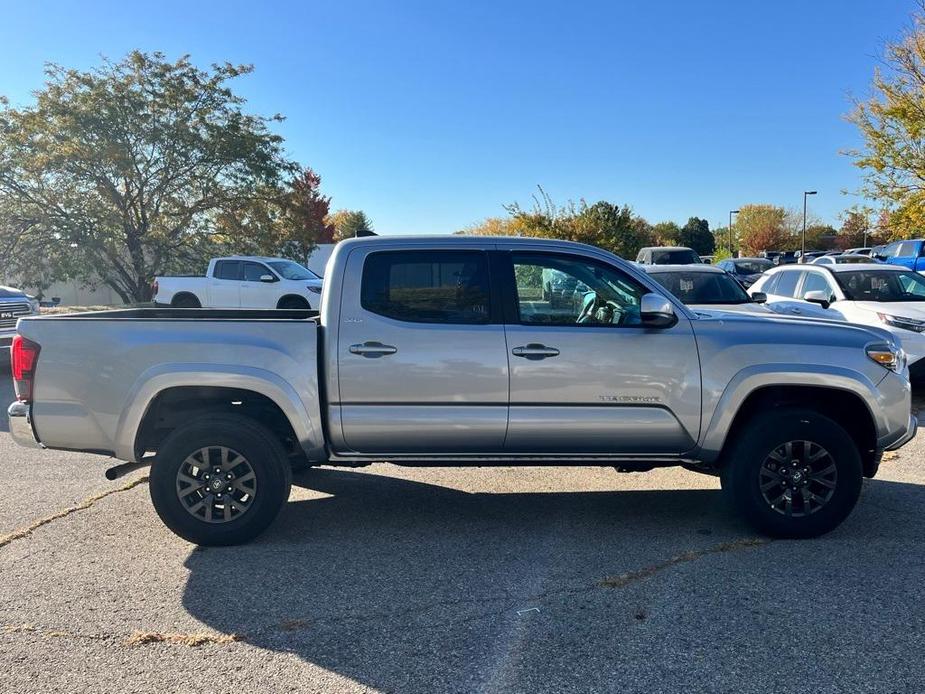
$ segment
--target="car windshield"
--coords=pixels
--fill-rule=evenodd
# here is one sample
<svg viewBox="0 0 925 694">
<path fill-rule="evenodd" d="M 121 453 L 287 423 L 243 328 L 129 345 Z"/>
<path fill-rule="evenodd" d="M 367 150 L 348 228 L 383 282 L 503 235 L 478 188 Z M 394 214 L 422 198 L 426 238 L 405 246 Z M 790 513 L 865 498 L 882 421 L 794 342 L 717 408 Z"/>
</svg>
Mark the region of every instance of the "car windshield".
<svg viewBox="0 0 925 694">
<path fill-rule="evenodd" d="M 298 263 L 291 261 L 271 261 L 267 264 L 283 278 L 287 280 L 306 280 L 319 279 L 318 275 Z"/>
<path fill-rule="evenodd" d="M 730 276 L 723 273 L 703 272 L 658 272 L 649 274 L 653 279 L 686 304 L 737 304 L 750 303 L 751 299 L 740 285 Z"/>
<path fill-rule="evenodd" d="M 761 259 L 756 259 L 752 260 L 745 260 L 735 261 L 735 265 L 737 272 L 745 274 L 760 274 L 772 268 L 773 267 L 773 263 L 767 260 Z"/>
<path fill-rule="evenodd" d="M 909 271 L 859 270 L 834 273 L 848 299 L 858 301 L 895 302 L 925 301 L 925 279 L 917 273 Z"/>
<path fill-rule="evenodd" d="M 701 262 L 699 257 L 693 250 L 687 249 L 672 249 L 668 250 L 652 250 L 652 263 L 657 265 L 680 264 L 698 264 Z"/>
</svg>

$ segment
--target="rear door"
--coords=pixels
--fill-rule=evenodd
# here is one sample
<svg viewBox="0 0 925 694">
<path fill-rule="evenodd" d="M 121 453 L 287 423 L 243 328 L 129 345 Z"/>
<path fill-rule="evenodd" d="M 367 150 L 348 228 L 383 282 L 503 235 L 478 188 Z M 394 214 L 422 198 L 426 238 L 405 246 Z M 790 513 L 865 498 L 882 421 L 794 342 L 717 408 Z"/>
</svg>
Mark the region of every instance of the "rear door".
<svg viewBox="0 0 925 694">
<path fill-rule="evenodd" d="M 508 358 L 499 306 L 491 287 L 488 252 L 464 250 L 376 250 L 358 247 L 347 260 L 345 278 L 343 285 L 337 343 L 339 401 L 331 406 L 331 421 L 340 421 L 344 449 L 367 454 L 501 453 L 507 424 L 508 386 Z"/>
<path fill-rule="evenodd" d="M 240 291 L 242 267 L 242 262 L 235 260 L 221 260 L 216 262 L 213 276 L 209 282 L 210 288 L 211 306 L 218 308 L 240 308 Z"/>
<path fill-rule="evenodd" d="M 542 453 L 679 454 L 693 447 L 700 429 L 700 364 L 690 320 L 680 314 L 676 325 L 660 330 L 642 327 L 639 318 L 640 297 L 649 290 L 626 272 L 610 263 L 567 252 L 521 251 L 513 248 L 503 256 L 506 269 L 506 324 L 510 372 L 510 413 L 505 448 L 510 453 Z M 554 306 L 543 296 L 541 278 L 550 271 L 562 273 L 585 290 Z"/>
</svg>

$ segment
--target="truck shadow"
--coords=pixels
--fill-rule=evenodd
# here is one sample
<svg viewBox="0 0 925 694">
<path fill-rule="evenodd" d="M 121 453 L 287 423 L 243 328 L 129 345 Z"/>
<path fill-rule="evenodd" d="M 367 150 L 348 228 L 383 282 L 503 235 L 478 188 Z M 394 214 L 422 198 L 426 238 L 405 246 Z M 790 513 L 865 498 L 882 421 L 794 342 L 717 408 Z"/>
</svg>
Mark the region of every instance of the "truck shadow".
<svg viewBox="0 0 925 694">
<path fill-rule="evenodd" d="M 756 681 L 748 660 L 767 652 L 764 632 L 781 630 L 780 655 L 805 653 L 806 642 L 836 632 L 861 646 L 902 642 L 902 623 L 922 622 L 925 600 L 896 600 L 897 595 L 922 594 L 920 557 L 925 529 L 925 486 L 871 480 L 853 517 L 834 533 L 816 541 L 778 542 L 763 547 L 724 544 L 753 534 L 728 514 L 717 490 L 475 494 L 381 475 L 335 470 L 312 470 L 296 482 L 327 496 L 290 503 L 272 529 L 259 541 L 244 547 L 196 549 L 185 562 L 190 574 L 182 600 L 189 613 L 216 631 L 236 634 L 252 645 L 289 654 L 377 690 L 412 692 L 495 690 L 611 690 L 656 676 L 670 660 L 676 683 L 697 688 L 731 664 L 742 682 L 728 681 L 730 691 Z M 779 609 L 780 593 L 789 590 L 815 594 L 815 607 L 831 615 L 823 622 L 799 618 Z M 725 639 L 724 629 L 736 629 L 743 650 L 755 650 L 735 662 L 727 652 L 702 644 Z M 824 668 L 807 672 L 808 690 L 823 689 L 832 678 Z M 617 587 L 603 587 L 602 578 L 643 570 Z M 898 626 L 889 613 L 898 609 L 907 616 Z M 799 639 L 791 639 L 794 619 L 801 622 Z"/>
</svg>

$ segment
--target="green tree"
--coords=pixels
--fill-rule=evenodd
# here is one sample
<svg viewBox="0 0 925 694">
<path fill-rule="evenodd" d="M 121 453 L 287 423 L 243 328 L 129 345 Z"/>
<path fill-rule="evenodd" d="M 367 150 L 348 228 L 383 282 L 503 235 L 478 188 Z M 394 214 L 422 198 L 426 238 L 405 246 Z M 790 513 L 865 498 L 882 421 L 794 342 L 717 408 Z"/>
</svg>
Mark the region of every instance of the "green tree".
<svg viewBox="0 0 925 694">
<path fill-rule="evenodd" d="M 868 211 L 860 208 L 854 208 L 846 211 L 843 216 L 841 228 L 839 230 L 839 245 L 844 248 L 863 247 L 869 244 L 874 245 L 878 243 L 870 223 L 870 217 Z"/>
<path fill-rule="evenodd" d="M 196 268 L 215 245 L 215 223 L 219 213 L 237 214 L 253 199 L 279 189 L 281 179 L 296 173 L 298 167 L 284 157 L 281 137 L 269 131 L 270 123 L 281 119 L 245 113 L 244 99 L 233 92 L 227 83 L 252 71 L 251 66 L 223 64 L 200 70 L 186 56 L 169 63 L 163 54 L 134 52 L 118 62 L 104 61 L 100 67 L 86 72 L 50 65 L 46 68 L 47 82 L 32 106 L 16 109 L 4 100 L 0 110 L 0 197 L 29 221 L 18 232 L 35 242 L 66 249 L 56 270 L 57 275 L 106 284 L 126 302 L 149 300 L 151 279 L 158 273 Z"/>
<path fill-rule="evenodd" d="M 373 226 L 367 215 L 361 210 L 339 210 L 331 215 L 330 222 L 334 229 L 334 240 L 339 241 L 350 238 L 354 238 L 360 233 L 373 231 Z"/>
<path fill-rule="evenodd" d="M 864 193 L 869 197 L 883 202 L 889 211 L 890 237 L 897 238 L 920 236 L 925 225 L 925 97 L 925 15 L 920 7 L 920 11 L 914 15 L 910 28 L 896 41 L 887 45 L 883 59 L 884 68 L 875 70 L 872 85 L 872 94 L 867 100 L 856 100 L 854 109 L 849 118 L 859 129 L 864 142 L 864 149 L 847 152 L 854 158 L 854 163 L 864 171 Z"/>
<path fill-rule="evenodd" d="M 688 221 L 681 230 L 678 239 L 678 245 L 685 246 L 691 248 L 700 255 L 712 255 L 715 249 L 715 240 L 713 235 L 710 230 L 709 224 L 707 220 L 696 217 L 690 217 Z"/>
<path fill-rule="evenodd" d="M 669 221 L 658 223 L 652 226 L 652 236 L 651 240 L 653 244 L 669 246 L 678 245 L 681 234 L 681 229 L 676 223 Z"/>
<path fill-rule="evenodd" d="M 786 212 L 784 208 L 766 204 L 750 204 L 741 206 L 734 227 L 741 248 L 750 255 L 756 255 L 762 251 L 780 249 L 793 241 L 785 225 Z"/>
</svg>

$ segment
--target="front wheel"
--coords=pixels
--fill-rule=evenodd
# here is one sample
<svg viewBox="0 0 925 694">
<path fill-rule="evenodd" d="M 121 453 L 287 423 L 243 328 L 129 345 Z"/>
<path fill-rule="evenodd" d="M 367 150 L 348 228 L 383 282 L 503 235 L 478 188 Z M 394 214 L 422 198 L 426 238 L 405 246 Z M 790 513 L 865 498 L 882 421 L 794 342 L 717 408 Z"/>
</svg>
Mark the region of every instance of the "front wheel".
<svg viewBox="0 0 925 694">
<path fill-rule="evenodd" d="M 834 529 L 850 514 L 859 497 L 862 483 L 862 463 L 857 446 L 849 434 L 836 422 L 814 411 L 794 408 L 783 408 L 756 415 L 738 434 L 725 453 L 721 477 L 723 492 L 735 510 L 758 530 L 777 537 L 800 538 L 819 536 Z"/>
<path fill-rule="evenodd" d="M 273 522 L 290 494 L 291 472 L 286 453 L 277 437 L 263 425 L 247 417 L 222 414 L 202 417 L 172 432 L 159 449 L 150 473 L 150 494 L 156 511 L 165 525 L 182 538 L 199 545 L 231 545 L 244 543 L 256 537 Z"/>
</svg>

